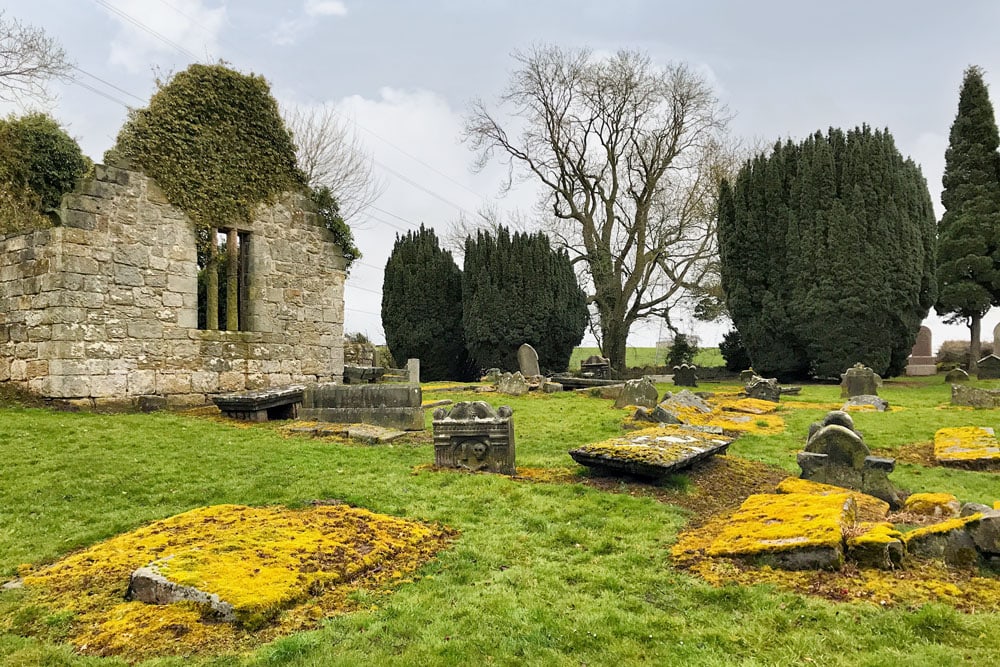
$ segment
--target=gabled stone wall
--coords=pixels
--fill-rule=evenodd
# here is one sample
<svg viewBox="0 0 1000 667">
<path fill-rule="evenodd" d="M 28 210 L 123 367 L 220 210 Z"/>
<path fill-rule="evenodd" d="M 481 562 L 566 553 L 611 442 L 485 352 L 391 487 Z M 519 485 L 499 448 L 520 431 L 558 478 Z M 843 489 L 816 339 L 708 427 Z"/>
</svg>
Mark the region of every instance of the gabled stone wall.
<svg viewBox="0 0 1000 667">
<path fill-rule="evenodd" d="M 304 197 L 290 194 L 274 205 L 260 207 L 252 224 L 239 227 L 250 234 L 248 332 L 197 330 L 197 263 L 194 225 L 183 212 L 170 204 L 156 184 L 142 173 L 97 165 L 93 177 L 63 199 L 60 225 L 47 230 L 0 238 L 0 381 L 10 381 L 43 396 L 96 404 L 132 402 L 142 396 L 163 396 L 173 405 L 203 404 L 208 394 L 339 379 L 343 371 L 343 256 L 328 231 L 317 225 Z"/>
</svg>

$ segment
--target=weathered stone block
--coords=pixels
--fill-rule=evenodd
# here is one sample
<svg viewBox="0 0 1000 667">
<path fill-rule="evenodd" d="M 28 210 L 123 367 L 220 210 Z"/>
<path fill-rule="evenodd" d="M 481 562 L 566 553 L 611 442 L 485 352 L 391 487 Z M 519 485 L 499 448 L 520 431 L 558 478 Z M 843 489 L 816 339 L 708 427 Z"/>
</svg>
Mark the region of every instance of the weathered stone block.
<svg viewBox="0 0 1000 667">
<path fill-rule="evenodd" d="M 435 412 L 433 421 L 435 462 L 437 466 L 498 473 L 511 475 L 515 474 L 515 444 L 511 408 L 503 405 L 496 411 L 484 401 L 471 402 L 460 402 L 450 409 L 440 408 Z"/>
<path fill-rule="evenodd" d="M 615 401 L 615 408 L 622 408 L 631 405 L 652 408 L 656 406 L 659 395 L 654 383 L 647 378 L 626 381 L 621 393 Z"/>
<path fill-rule="evenodd" d="M 156 393 L 165 395 L 176 394 L 186 394 L 192 392 L 191 374 L 183 372 L 173 372 L 163 371 L 156 374 Z"/>
<path fill-rule="evenodd" d="M 120 397 L 127 395 L 127 388 L 128 384 L 126 375 L 118 374 L 113 375 L 95 376 L 91 376 L 91 396 L 96 397 Z"/>
</svg>

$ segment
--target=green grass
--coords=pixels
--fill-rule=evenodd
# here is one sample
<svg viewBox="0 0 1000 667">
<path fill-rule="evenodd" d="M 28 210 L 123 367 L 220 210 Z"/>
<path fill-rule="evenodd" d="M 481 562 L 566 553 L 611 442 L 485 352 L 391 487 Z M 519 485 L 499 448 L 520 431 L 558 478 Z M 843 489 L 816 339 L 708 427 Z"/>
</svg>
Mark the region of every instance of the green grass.
<svg viewBox="0 0 1000 667">
<path fill-rule="evenodd" d="M 649 366 L 661 366 L 665 364 L 665 352 L 661 351 L 658 353 L 656 347 L 627 347 L 626 352 L 626 365 L 631 368 L 635 367 L 639 368 Z M 695 365 L 703 367 L 723 366 L 725 362 L 718 347 L 707 347 L 699 349 L 694 359 Z M 600 355 L 600 350 L 596 347 L 575 347 L 569 362 L 570 370 L 579 370 L 581 361 L 593 355 Z"/>
<path fill-rule="evenodd" d="M 672 568 L 668 550 L 687 518 L 681 510 L 648 497 L 602 491 L 580 484 L 536 484 L 494 476 L 412 470 L 433 460 L 432 445 L 350 446 L 301 437 L 284 438 L 271 426 L 244 428 L 179 414 L 99 415 L 0 407 L 0 580 L 13 574 L 18 564 L 44 562 L 147 522 L 202 505 L 224 503 L 301 505 L 317 498 L 338 498 L 379 512 L 444 523 L 462 531 L 456 543 L 390 596 L 358 595 L 371 609 L 327 620 L 320 629 L 282 639 L 245 656 L 161 659 L 148 665 L 630 665 L 895 665 L 1000 664 L 999 614 L 962 614 L 936 604 L 917 609 L 883 609 L 863 604 L 834 604 L 759 586 L 713 588 Z M 622 414 L 605 401 L 568 393 L 551 396 L 487 397 L 493 405 L 510 404 L 514 409 L 519 467 L 574 467 L 567 449 L 617 433 Z M 939 376 L 905 385 L 888 381 L 881 394 L 906 410 L 887 414 L 858 414 L 855 421 L 871 445 L 891 449 L 928 439 L 941 426 L 996 423 L 996 411 L 939 410 L 949 393 Z M 0 665 L 122 665 L 122 659 L 82 658 L 63 646 L 9 634 L 10 622 L 17 613 L 17 591 L 0 593 Z M 899 465 L 892 479 L 915 490 L 951 491 L 964 500 L 991 501 L 1000 496 L 996 475 Z M 809 425 L 824 414 L 823 409 L 784 412 L 789 426 L 783 435 L 740 438 L 730 453 L 780 465 L 792 472 Z M 817 403 L 840 402 L 837 386 L 806 386 L 800 400 Z M 427 393 L 425 399 L 481 400 L 484 394 Z M 41 619 L 58 631 L 65 618 Z"/>
</svg>

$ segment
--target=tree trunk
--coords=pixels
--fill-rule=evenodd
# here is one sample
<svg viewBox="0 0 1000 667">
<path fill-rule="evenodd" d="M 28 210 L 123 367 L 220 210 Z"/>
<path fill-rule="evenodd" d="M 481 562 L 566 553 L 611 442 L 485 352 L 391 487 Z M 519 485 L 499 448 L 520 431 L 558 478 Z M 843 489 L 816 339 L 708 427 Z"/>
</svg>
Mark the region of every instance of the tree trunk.
<svg viewBox="0 0 1000 667">
<path fill-rule="evenodd" d="M 219 297 L 217 228 L 211 227 L 209 233 L 208 260 L 206 270 L 206 330 L 219 330 L 219 319 L 218 315 Z"/>
<path fill-rule="evenodd" d="M 975 315 L 970 318 L 969 329 L 970 327 L 970 355 L 968 373 L 975 376 L 978 372 L 978 363 L 981 353 L 980 343 L 981 325 L 981 316 Z"/>
<path fill-rule="evenodd" d="M 626 358 L 628 326 L 612 319 L 607 326 L 602 318 L 602 354 L 609 359 L 612 370 L 618 372 L 623 372 L 626 368 Z"/>
<path fill-rule="evenodd" d="M 227 301 L 226 316 L 227 322 L 226 329 L 232 331 L 239 331 L 239 303 L 238 263 L 239 258 L 238 247 L 238 231 L 232 228 L 227 231 Z"/>
</svg>

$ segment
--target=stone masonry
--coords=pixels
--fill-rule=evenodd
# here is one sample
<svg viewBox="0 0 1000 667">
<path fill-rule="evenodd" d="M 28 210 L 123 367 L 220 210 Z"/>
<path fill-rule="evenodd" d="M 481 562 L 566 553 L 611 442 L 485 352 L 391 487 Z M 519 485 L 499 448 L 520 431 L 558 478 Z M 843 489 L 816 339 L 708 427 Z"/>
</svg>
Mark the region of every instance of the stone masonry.
<svg viewBox="0 0 1000 667">
<path fill-rule="evenodd" d="M 143 396 L 164 396 L 170 405 L 203 405 L 210 394 L 336 380 L 343 372 L 343 255 L 326 230 L 313 223 L 303 196 L 291 193 L 273 205 L 260 207 L 252 223 L 235 225 L 249 235 L 248 331 L 197 330 L 197 264 L 194 225 L 182 211 L 170 204 L 153 180 L 139 172 L 97 165 L 93 176 L 63 199 L 58 227 L 0 238 L 0 382 L 10 382 L 40 395 L 96 405 L 136 403 Z"/>
</svg>

